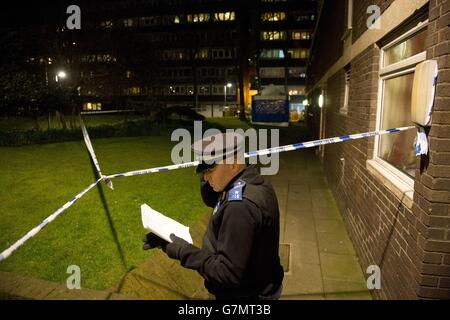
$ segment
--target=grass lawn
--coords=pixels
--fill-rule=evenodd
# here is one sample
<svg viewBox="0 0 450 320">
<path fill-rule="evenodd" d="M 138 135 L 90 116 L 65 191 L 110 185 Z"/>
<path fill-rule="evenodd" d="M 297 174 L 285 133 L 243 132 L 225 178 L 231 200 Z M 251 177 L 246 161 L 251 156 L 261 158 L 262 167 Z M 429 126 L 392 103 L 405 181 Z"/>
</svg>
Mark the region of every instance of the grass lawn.
<svg viewBox="0 0 450 320">
<path fill-rule="evenodd" d="M 151 253 L 142 250 L 142 238 L 145 233 L 140 219 L 140 205 L 146 203 L 155 209 L 170 216 L 184 224 L 191 225 L 203 214 L 209 211 L 202 202 L 199 193 L 199 183 L 193 167 L 174 171 L 131 177 L 120 178 L 113 180 L 115 191 L 110 190 L 104 184 L 92 190 L 63 213 L 36 236 L 31 239 L 0 264 L 0 270 L 65 283 L 68 276 L 66 270 L 69 265 L 78 265 L 81 269 L 81 283 L 83 288 L 104 289 L 115 285 L 126 271 L 145 260 Z M 84 142 L 74 142 L 6 148 L 0 148 L 0 250 L 1 252 L 95 180 L 94 174 Z M 136 138 L 115 138 L 94 140 L 93 144 L 103 172 L 110 174 L 171 164 L 170 153 L 173 144 L 168 137 L 140 137 Z M 105 200 L 103 205 L 102 192 Z"/>
<path fill-rule="evenodd" d="M 216 124 L 220 125 L 225 128 L 230 129 L 236 129 L 241 128 L 244 130 L 246 130 L 251 127 L 247 123 L 240 120 L 239 118 L 235 117 L 224 117 L 220 118 L 207 118 L 204 120 L 212 124 Z"/>
</svg>

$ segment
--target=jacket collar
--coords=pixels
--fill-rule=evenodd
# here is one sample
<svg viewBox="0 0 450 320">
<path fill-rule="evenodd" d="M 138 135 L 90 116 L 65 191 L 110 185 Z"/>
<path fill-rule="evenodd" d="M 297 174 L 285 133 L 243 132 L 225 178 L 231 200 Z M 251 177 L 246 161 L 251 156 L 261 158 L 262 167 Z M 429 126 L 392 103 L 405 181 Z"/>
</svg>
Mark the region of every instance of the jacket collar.
<svg viewBox="0 0 450 320">
<path fill-rule="evenodd" d="M 246 182 L 246 184 L 261 184 L 265 181 L 259 173 L 255 165 L 251 165 L 249 166 L 248 166 L 231 180 L 224 190 L 226 192 L 230 190 L 233 186 L 236 181 L 240 179 Z"/>
</svg>

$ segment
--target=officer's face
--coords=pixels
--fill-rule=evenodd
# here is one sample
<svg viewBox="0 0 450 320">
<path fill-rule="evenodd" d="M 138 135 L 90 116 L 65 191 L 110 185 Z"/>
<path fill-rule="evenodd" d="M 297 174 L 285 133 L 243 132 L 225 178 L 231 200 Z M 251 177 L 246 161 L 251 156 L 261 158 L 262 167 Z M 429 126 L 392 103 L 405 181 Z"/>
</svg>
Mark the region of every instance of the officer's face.
<svg viewBox="0 0 450 320">
<path fill-rule="evenodd" d="M 203 174 L 203 179 L 208 182 L 213 189 L 217 192 L 222 192 L 234 176 L 233 164 L 218 164 L 213 167 L 207 170 Z"/>
</svg>

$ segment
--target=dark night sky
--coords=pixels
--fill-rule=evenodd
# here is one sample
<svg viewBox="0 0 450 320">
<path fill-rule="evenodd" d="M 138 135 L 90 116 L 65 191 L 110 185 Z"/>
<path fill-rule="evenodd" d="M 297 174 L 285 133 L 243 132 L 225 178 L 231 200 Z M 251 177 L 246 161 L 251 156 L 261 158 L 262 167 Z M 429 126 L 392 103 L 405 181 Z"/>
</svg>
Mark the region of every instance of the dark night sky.
<svg viewBox="0 0 450 320">
<path fill-rule="evenodd" d="M 39 25 L 50 23 L 56 23 L 66 16 L 66 9 L 69 5 L 74 4 L 82 5 L 85 1 L 69 0 L 33 0 L 17 0 L 13 1 L 2 1 L 0 5 L 2 6 L 0 12 L 0 27 L 15 27 Z"/>
</svg>

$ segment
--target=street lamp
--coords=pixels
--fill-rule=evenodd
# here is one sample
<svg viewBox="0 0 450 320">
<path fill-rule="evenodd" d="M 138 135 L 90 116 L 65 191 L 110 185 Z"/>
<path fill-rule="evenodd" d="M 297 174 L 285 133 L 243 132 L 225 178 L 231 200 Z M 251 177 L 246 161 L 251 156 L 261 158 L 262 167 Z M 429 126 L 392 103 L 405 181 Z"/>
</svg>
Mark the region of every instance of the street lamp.
<svg viewBox="0 0 450 320">
<path fill-rule="evenodd" d="M 59 71 L 56 76 L 55 79 L 57 83 L 60 80 L 58 79 L 63 79 L 67 77 L 67 76 L 66 72 L 63 71 Z"/>
<path fill-rule="evenodd" d="M 228 84 L 224 85 L 224 107 L 226 107 L 227 101 L 226 103 L 227 93 L 227 87 L 230 88 L 232 87 L 232 83 L 226 83 Z"/>
<path fill-rule="evenodd" d="M 320 94 L 318 101 L 318 104 L 320 108 L 322 108 L 324 104 L 324 98 L 323 94 Z"/>
</svg>

